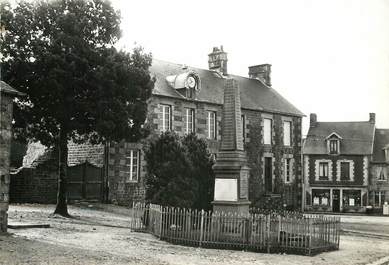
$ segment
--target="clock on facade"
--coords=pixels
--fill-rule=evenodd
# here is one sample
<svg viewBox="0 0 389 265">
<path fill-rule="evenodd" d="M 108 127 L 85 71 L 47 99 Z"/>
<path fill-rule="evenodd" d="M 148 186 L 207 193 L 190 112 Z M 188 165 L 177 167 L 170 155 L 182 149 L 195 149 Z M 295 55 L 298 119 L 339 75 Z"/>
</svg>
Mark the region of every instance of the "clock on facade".
<svg viewBox="0 0 389 265">
<path fill-rule="evenodd" d="M 195 88 L 196 84 L 196 81 L 194 77 L 193 76 L 189 76 L 187 80 L 187 84 L 189 88 Z"/>
</svg>

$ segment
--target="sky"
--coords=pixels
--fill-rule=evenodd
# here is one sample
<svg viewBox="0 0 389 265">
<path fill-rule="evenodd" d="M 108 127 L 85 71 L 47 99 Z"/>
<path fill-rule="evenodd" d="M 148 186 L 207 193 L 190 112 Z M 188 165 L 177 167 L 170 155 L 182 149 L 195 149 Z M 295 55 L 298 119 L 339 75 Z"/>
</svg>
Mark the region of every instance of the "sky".
<svg viewBox="0 0 389 265">
<path fill-rule="evenodd" d="M 122 17 L 122 37 L 117 47 L 130 50 L 136 45 L 140 45 L 153 54 L 154 58 L 206 69 L 208 68 L 208 55 L 214 46 L 223 46 L 228 55 L 228 73 L 248 76 L 248 66 L 266 63 L 272 64 L 272 85 L 276 90 L 305 114 L 303 131 L 305 135 L 309 126 L 309 113 L 316 113 L 319 121 L 368 121 L 370 112 L 376 113 L 376 124 L 378 128 L 389 128 L 389 0 L 291 0 L 222 1 L 218 0 L 196 1 L 175 0 L 155 1 L 150 0 L 136 1 L 112 0 L 114 7 L 120 9 Z"/>
</svg>

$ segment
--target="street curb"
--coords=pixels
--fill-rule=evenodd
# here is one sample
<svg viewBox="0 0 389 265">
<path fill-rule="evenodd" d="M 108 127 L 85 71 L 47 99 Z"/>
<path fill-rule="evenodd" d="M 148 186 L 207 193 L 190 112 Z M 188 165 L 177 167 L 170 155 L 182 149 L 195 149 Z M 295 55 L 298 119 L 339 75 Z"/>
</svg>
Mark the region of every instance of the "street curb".
<svg viewBox="0 0 389 265">
<path fill-rule="evenodd" d="M 382 234 L 371 232 L 358 231 L 354 230 L 342 229 L 342 232 L 347 233 L 353 234 L 357 234 L 362 236 L 373 237 L 389 239 L 389 234 Z"/>
<path fill-rule="evenodd" d="M 11 229 L 20 229 L 37 228 L 50 228 L 50 225 L 48 224 L 37 224 L 19 223 L 10 223 L 6 226 Z"/>
</svg>

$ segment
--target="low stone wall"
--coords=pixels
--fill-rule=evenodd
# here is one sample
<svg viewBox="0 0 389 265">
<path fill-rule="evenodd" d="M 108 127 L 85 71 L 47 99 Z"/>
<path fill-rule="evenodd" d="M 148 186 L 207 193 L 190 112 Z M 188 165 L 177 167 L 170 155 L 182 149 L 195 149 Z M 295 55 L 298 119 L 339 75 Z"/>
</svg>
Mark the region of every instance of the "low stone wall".
<svg viewBox="0 0 389 265">
<path fill-rule="evenodd" d="M 57 171 L 51 168 L 45 166 L 41 166 L 36 168 L 24 168 L 15 174 L 11 174 L 10 195 L 10 203 L 56 203 L 57 191 Z"/>
</svg>

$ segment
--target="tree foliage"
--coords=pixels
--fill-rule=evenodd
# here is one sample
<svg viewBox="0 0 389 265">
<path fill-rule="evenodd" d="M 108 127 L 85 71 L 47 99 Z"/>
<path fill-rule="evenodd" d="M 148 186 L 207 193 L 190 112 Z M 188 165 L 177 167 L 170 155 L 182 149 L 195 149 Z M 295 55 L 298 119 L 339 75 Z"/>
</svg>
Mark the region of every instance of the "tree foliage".
<svg viewBox="0 0 389 265">
<path fill-rule="evenodd" d="M 213 194 L 214 177 L 212 169 L 213 162 L 207 150 L 207 146 L 204 140 L 198 138 L 194 133 L 181 138 L 173 132 L 165 132 L 158 137 L 151 139 L 145 147 L 145 159 L 147 163 L 146 194 L 146 198 L 151 202 L 170 206 L 203 209 L 209 209 Z"/>
<path fill-rule="evenodd" d="M 148 70 L 152 59 L 150 54 L 145 54 L 141 48 L 134 49 L 132 53 L 116 50 L 114 45 L 120 37 L 120 15 L 107 0 L 62 0 L 19 2 L 14 9 L 6 2 L 1 4 L 1 23 L 7 31 L 1 35 L 1 47 L 2 79 L 22 92 L 26 93 L 27 97 L 18 100 L 15 112 L 16 127 L 19 132 L 30 139 L 38 140 L 47 146 L 58 145 L 61 152 L 61 164 L 63 168 L 60 183 L 66 183 L 67 141 L 71 139 L 77 142 L 89 141 L 95 143 L 107 140 L 125 140 L 135 141 L 147 135 L 147 131 L 141 127 L 146 117 L 147 100 L 151 95 L 153 84 Z"/>
</svg>

